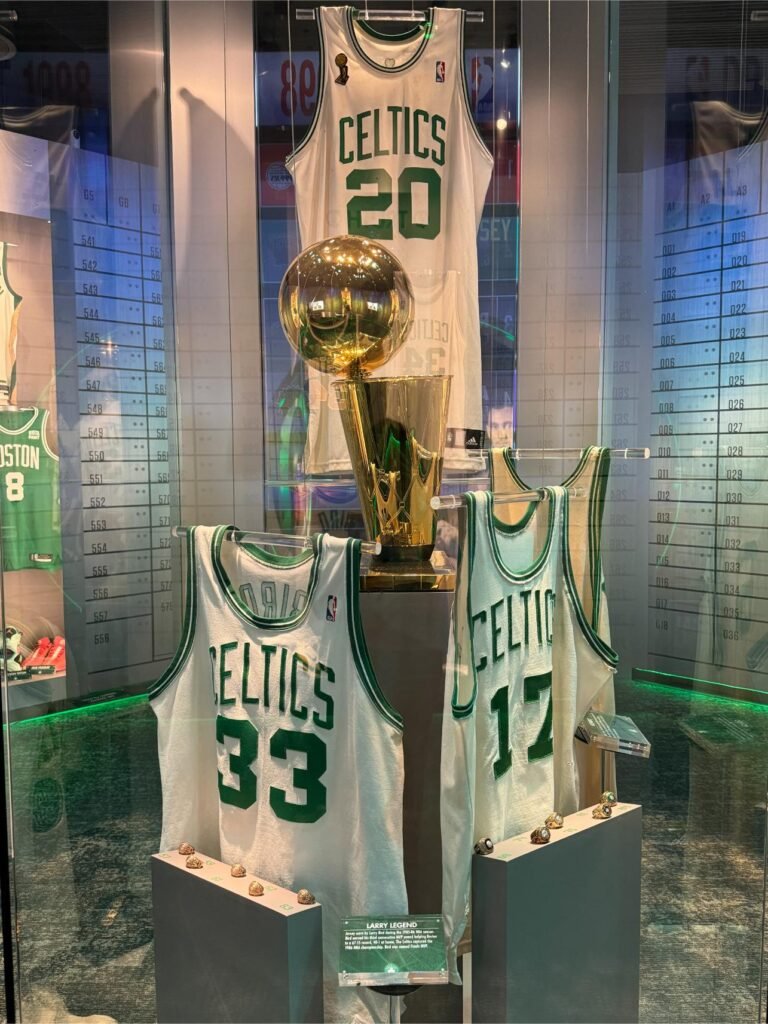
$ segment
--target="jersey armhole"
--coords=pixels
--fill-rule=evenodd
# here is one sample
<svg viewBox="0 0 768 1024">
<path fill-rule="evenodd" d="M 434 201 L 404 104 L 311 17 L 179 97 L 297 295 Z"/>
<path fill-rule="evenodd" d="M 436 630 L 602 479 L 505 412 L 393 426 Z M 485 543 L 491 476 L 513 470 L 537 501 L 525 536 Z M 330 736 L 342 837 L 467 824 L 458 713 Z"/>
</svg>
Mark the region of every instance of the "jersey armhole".
<svg viewBox="0 0 768 1024">
<path fill-rule="evenodd" d="M 14 302 L 14 310 L 19 306 L 22 300 L 22 296 L 14 290 L 8 279 L 7 266 L 8 243 L 4 241 L 3 248 L 1 266 L 2 281 L 4 282 L 6 288 L 13 298 Z"/>
<path fill-rule="evenodd" d="M 349 634 L 354 660 L 359 672 L 362 683 L 373 705 L 378 712 L 389 724 L 400 732 L 403 731 L 403 718 L 390 703 L 381 689 L 375 674 L 366 642 L 362 624 L 359 599 L 360 589 L 359 584 L 361 556 L 361 546 L 360 541 L 350 539 L 347 543 L 346 569 L 347 577 L 346 596 Z"/>
<path fill-rule="evenodd" d="M 184 618 L 180 642 L 170 664 L 160 677 L 146 691 L 151 702 L 160 695 L 174 679 L 185 663 L 191 651 L 195 633 L 196 611 L 197 577 L 195 527 L 192 527 L 188 535 L 186 548 L 187 564 Z"/>
<path fill-rule="evenodd" d="M 563 497 L 562 536 L 561 540 L 562 552 L 563 574 L 567 595 L 575 610 L 579 628 L 586 640 L 600 658 L 610 667 L 615 668 L 618 663 L 618 655 L 606 642 L 602 640 L 590 623 L 586 615 L 576 587 L 571 561 L 569 540 L 568 519 L 569 504 L 567 491 L 565 491 Z"/>
<path fill-rule="evenodd" d="M 460 20 L 458 38 L 458 56 L 459 72 L 461 83 L 461 91 L 463 99 L 464 112 L 475 138 L 482 152 L 492 167 L 494 160 L 493 154 L 489 149 L 481 134 L 473 116 L 469 94 L 469 89 L 466 74 L 464 41 L 466 12 L 462 9 L 460 13 Z"/>
<path fill-rule="evenodd" d="M 50 410 L 44 410 L 40 429 L 41 442 L 46 453 L 51 458 L 57 462 L 59 461 L 59 455 L 51 449 L 48 443 L 47 432 L 50 419 Z"/>
<path fill-rule="evenodd" d="M 317 19 L 319 43 L 318 74 L 318 93 L 314 113 L 308 129 L 303 139 L 288 155 L 285 159 L 285 165 L 292 177 L 296 159 L 306 147 L 314 135 L 320 119 L 321 111 L 324 100 L 326 71 L 325 64 L 325 39 L 322 12 L 322 8 L 317 8 Z"/>
<path fill-rule="evenodd" d="M 473 494 L 466 493 L 466 534 L 464 546 L 459 551 L 460 563 L 457 567 L 457 590 L 453 604 L 454 676 L 451 700 L 451 709 L 454 719 L 462 719 L 470 716 L 474 711 L 477 694 L 477 677 L 472 624 L 471 591 L 471 583 L 474 554 L 476 547 L 476 531 L 477 515 L 476 500 Z M 468 637 L 469 668 L 472 680 L 472 694 L 464 704 L 458 702 L 459 686 L 458 674 L 460 670 L 458 617 L 461 613 L 462 606 L 466 607 L 467 621 L 466 626 Z M 459 581 L 465 581 L 466 595 L 458 591 Z"/>
<path fill-rule="evenodd" d="M 610 448 L 602 448 L 598 457 L 598 462 L 590 493 L 588 512 L 589 536 L 589 556 L 592 592 L 592 628 L 598 632 L 603 591 L 602 556 L 601 548 L 603 515 L 610 467 Z"/>
</svg>

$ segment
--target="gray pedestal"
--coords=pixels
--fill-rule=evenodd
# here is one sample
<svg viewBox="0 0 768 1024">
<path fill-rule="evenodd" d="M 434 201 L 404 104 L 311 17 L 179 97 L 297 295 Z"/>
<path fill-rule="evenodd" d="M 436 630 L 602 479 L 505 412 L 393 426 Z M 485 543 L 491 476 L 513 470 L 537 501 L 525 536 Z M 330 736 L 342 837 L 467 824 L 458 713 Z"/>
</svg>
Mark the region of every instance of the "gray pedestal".
<svg viewBox="0 0 768 1024">
<path fill-rule="evenodd" d="M 639 978 L 641 808 L 633 805 L 619 805 L 607 821 L 594 821 L 588 808 L 566 818 L 564 830 L 553 832 L 549 845 L 532 846 L 528 833 L 497 845 L 492 855 L 473 859 L 472 1018 L 475 1024 L 486 1022 L 601 1022 L 621 1024 L 638 1020 Z"/>
<path fill-rule="evenodd" d="M 403 820 L 405 870 L 411 913 L 441 913 L 440 757 L 445 668 L 453 592 L 384 592 L 361 594 L 361 609 L 367 642 L 379 683 L 390 701 L 404 718 L 404 748 L 405 778 Z M 451 1024 L 462 1021 L 462 989 L 456 985 L 425 986 L 407 997 L 403 1021 Z"/>
<path fill-rule="evenodd" d="M 321 906 L 299 906 L 294 893 L 264 882 L 265 892 L 261 897 L 248 896 L 248 887 L 255 875 L 232 879 L 229 866 L 199 853 L 205 867 L 194 871 L 185 867 L 185 858 L 175 851 L 152 857 L 157 1019 L 160 1024 L 206 1024 L 279 1022 L 298 1024 L 323 1021 Z"/>
</svg>

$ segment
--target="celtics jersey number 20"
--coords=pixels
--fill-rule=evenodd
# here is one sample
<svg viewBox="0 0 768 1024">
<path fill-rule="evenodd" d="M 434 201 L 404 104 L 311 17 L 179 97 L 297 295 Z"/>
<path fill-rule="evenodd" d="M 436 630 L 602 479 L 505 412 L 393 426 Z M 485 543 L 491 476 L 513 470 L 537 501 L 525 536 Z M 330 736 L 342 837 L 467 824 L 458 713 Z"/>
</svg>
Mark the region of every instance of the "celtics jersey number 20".
<svg viewBox="0 0 768 1024">
<path fill-rule="evenodd" d="M 477 448 L 482 424 L 481 366 L 476 236 L 494 162 L 473 122 L 463 65 L 463 11 L 449 8 L 430 9 L 426 22 L 401 35 L 386 35 L 354 14 L 351 7 L 319 7 L 320 37 L 319 93 L 314 118 L 307 135 L 288 158 L 287 165 L 295 183 L 297 211 L 302 246 L 347 233 L 379 240 L 399 258 L 412 284 L 415 301 L 414 329 L 398 353 L 380 371 L 385 375 L 450 373 L 453 377 L 447 426 L 466 440 L 466 431 L 476 431 Z M 315 473 L 348 471 L 350 464 L 334 396 L 324 376 L 309 369 L 310 410 L 306 466 Z M 467 451 L 446 451 L 446 466 L 467 466 Z M 450 333 L 446 345 L 434 346 L 435 331 Z"/>
</svg>

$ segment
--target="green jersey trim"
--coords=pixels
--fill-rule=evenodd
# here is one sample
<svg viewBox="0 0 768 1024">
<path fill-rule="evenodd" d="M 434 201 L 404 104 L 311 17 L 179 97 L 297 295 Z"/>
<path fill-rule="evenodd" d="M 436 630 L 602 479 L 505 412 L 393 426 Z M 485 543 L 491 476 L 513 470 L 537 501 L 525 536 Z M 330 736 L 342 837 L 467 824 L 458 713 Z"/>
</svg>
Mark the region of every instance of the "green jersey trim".
<svg viewBox="0 0 768 1024">
<path fill-rule="evenodd" d="M 267 550 L 251 543 L 241 542 L 240 546 L 252 559 L 266 566 L 284 568 L 293 568 L 311 560 L 314 552 L 310 549 L 297 555 L 282 555 Z"/>
<path fill-rule="evenodd" d="M 319 46 L 318 66 L 319 70 L 318 93 L 314 113 L 308 129 L 303 139 L 288 155 L 285 159 L 286 168 L 291 172 L 292 165 L 297 157 L 305 148 L 315 133 L 320 117 L 325 97 L 325 78 L 327 73 L 325 63 L 326 53 L 322 15 L 322 8 L 319 8 L 317 13 Z"/>
<path fill-rule="evenodd" d="M 562 533 L 562 550 L 563 572 L 567 593 L 573 605 L 577 615 L 578 623 L 585 638 L 598 656 L 609 666 L 614 667 L 618 664 L 618 655 L 597 633 L 590 623 L 585 613 L 577 591 L 572 567 L 568 537 L 568 495 L 566 490 L 564 497 Z"/>
<path fill-rule="evenodd" d="M 472 132 L 484 155 L 486 155 L 491 164 L 494 162 L 494 157 L 483 138 L 475 121 L 472 111 L 468 85 L 465 69 L 464 50 L 464 44 L 466 13 L 462 8 L 460 18 L 458 49 L 458 67 L 461 83 L 461 91 L 464 101 L 464 110 Z"/>
<path fill-rule="evenodd" d="M 355 22 L 352 17 L 352 7 L 347 7 L 344 12 L 345 26 L 352 45 L 360 58 L 372 68 L 388 75 L 397 74 L 414 66 L 419 60 L 423 54 L 429 41 L 433 38 L 435 21 L 435 11 L 433 7 L 429 9 L 427 20 L 423 25 L 416 26 L 416 32 L 423 32 L 423 36 L 419 46 L 409 59 L 395 67 L 388 67 L 380 64 L 367 54 L 361 45 L 355 27 Z M 381 41 L 391 40 L 395 44 L 401 44 L 404 40 L 403 35 L 392 35 L 369 31 L 371 27 L 361 20 L 357 22 L 365 33 Z M 410 34 L 408 38 L 414 38 L 416 33 L 409 29 Z"/>
<path fill-rule="evenodd" d="M 29 419 L 18 428 L 14 428 L 7 426 L 3 423 L 1 418 L 9 413 L 0 405 L 0 433 L 10 436 L 18 436 L 24 433 L 33 427 L 41 411 L 38 407 L 31 407 L 31 415 Z M 16 415 L 15 410 L 13 415 Z"/>
<path fill-rule="evenodd" d="M 346 545 L 346 588 L 348 629 L 354 660 L 365 690 L 375 708 L 384 719 L 399 732 L 403 731 L 403 718 L 390 703 L 380 687 L 370 657 L 365 638 L 360 610 L 359 593 L 359 586 L 361 555 L 361 541 L 349 539 Z"/>
<path fill-rule="evenodd" d="M 530 521 L 539 503 L 535 501 L 531 501 L 519 521 L 514 524 L 508 524 L 503 522 L 492 513 L 493 517 L 493 524 L 496 530 L 501 533 L 507 535 L 512 536 L 524 530 Z M 490 504 L 493 508 L 493 499 Z"/>
<path fill-rule="evenodd" d="M 601 531 L 605 496 L 610 468 L 610 449 L 596 446 L 587 446 L 582 451 L 579 461 L 571 473 L 563 482 L 562 486 L 566 488 L 574 486 L 588 467 L 593 456 L 596 452 L 595 468 L 590 485 L 589 503 L 587 512 L 590 578 L 590 585 L 592 592 L 592 628 L 598 630 L 601 599 L 604 593 L 602 581 Z M 519 475 L 512 454 L 513 448 L 504 448 L 503 453 L 503 461 L 514 482 L 523 490 L 532 489 Z M 490 458 L 490 473 L 491 489 L 495 487 L 493 458 Z"/>
<path fill-rule="evenodd" d="M 557 500 L 554 490 L 550 487 L 543 488 L 547 495 L 548 515 L 547 532 L 542 549 L 530 565 L 520 573 L 515 572 L 508 567 L 504 561 L 498 546 L 497 532 L 492 509 L 492 502 L 490 492 L 486 492 L 487 498 L 485 504 L 492 557 L 498 569 L 505 578 L 515 583 L 526 582 L 538 573 L 545 563 L 551 548 L 554 529 Z M 534 509 L 544 503 L 533 502 Z"/>
<path fill-rule="evenodd" d="M 369 36 L 375 39 L 383 41 L 406 41 L 415 38 L 422 30 L 427 31 L 430 24 L 416 24 L 400 33 L 385 33 L 375 28 L 373 24 L 363 18 L 359 17 L 354 20 Z"/>
<path fill-rule="evenodd" d="M 2 264 L 1 270 L 2 272 L 2 282 L 13 298 L 14 302 L 14 310 L 18 307 L 22 300 L 22 296 L 13 289 L 8 279 L 7 268 L 8 243 L 3 241 Z"/>
<path fill-rule="evenodd" d="M 599 451 L 597 465 L 591 488 L 588 520 L 590 532 L 589 541 L 590 547 L 589 554 L 591 569 L 592 601 L 592 626 L 595 631 L 599 631 L 599 621 L 601 601 L 604 594 L 601 544 L 603 515 L 610 468 L 610 449 L 604 448 Z"/>
<path fill-rule="evenodd" d="M 459 672 L 460 668 L 458 618 L 461 611 L 458 607 L 459 601 L 454 599 L 452 612 L 453 622 L 454 652 L 454 678 L 451 702 L 452 715 L 454 719 L 468 718 L 473 712 L 476 702 L 478 687 L 472 626 L 471 583 L 472 579 L 476 546 L 477 512 L 476 496 L 471 492 L 466 495 L 467 507 L 466 547 L 459 553 L 462 560 L 466 557 L 467 561 L 466 590 L 466 603 L 468 643 L 473 685 L 471 696 L 463 705 L 458 702 L 459 686 Z M 463 565 L 459 565 L 459 572 L 462 572 Z"/>
<path fill-rule="evenodd" d="M 197 574 L 196 541 L 195 537 L 196 527 L 192 527 L 187 535 L 186 546 L 186 558 L 187 564 L 185 606 L 180 642 L 170 664 L 160 677 L 148 689 L 147 694 L 150 701 L 158 697 L 175 678 L 185 663 L 192 649 L 195 632 L 197 601 Z"/>
<path fill-rule="evenodd" d="M 307 599 L 303 607 L 295 615 L 282 618 L 263 618 L 252 611 L 239 597 L 221 560 L 221 547 L 226 533 L 230 530 L 238 530 L 233 526 L 218 526 L 211 540 L 211 555 L 214 573 L 227 603 L 236 614 L 248 623 L 268 630 L 291 629 L 301 624 L 309 613 L 317 583 L 320 565 L 324 553 L 323 548 L 322 535 L 318 534 L 313 537 L 313 550 L 309 557 L 301 556 L 298 564 L 307 563 L 311 558 L 312 564 L 307 591 Z M 285 564 L 280 565 L 274 562 L 270 553 L 251 544 L 246 548 L 238 543 L 238 547 L 252 558 L 254 550 L 259 551 L 258 561 L 264 562 L 276 570 L 285 569 Z"/>
<path fill-rule="evenodd" d="M 49 457 L 58 463 L 59 461 L 59 456 L 49 447 L 47 435 L 47 429 L 50 418 L 50 411 L 46 409 L 43 413 L 43 417 L 40 425 L 41 441 L 44 450 Z"/>
<path fill-rule="evenodd" d="M 524 491 L 535 489 L 522 480 L 518 472 L 513 455 L 514 448 L 509 447 L 502 449 L 503 460 L 515 483 Z M 571 486 L 583 471 L 588 463 L 592 451 L 596 449 L 592 446 L 587 446 L 582 451 L 577 465 L 568 477 L 562 482 L 561 486 L 566 487 Z M 491 489 L 493 490 L 495 483 L 494 479 L 493 460 L 490 460 Z"/>
</svg>

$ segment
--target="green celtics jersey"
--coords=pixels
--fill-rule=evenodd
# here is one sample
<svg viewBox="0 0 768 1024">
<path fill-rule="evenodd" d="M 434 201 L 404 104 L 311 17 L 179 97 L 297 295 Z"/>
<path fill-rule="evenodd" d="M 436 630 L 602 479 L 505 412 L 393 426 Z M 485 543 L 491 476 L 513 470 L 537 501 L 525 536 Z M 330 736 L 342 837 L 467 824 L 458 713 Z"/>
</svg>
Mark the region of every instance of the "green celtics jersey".
<svg viewBox="0 0 768 1024">
<path fill-rule="evenodd" d="M 61 565 L 59 473 L 59 458 L 48 446 L 46 436 L 49 420 L 49 411 L 35 408 L 14 410 L 0 408 L 0 528 L 2 532 L 3 569 L 10 570 L 33 568 L 53 569 Z"/>
<path fill-rule="evenodd" d="M 294 557 L 279 557 L 254 546 L 225 541 L 227 527 L 197 527 L 190 538 L 185 619 L 180 647 L 170 667 L 149 693 L 156 714 L 163 799 L 162 849 L 170 850 L 186 840 L 203 852 L 246 867 L 260 879 L 292 889 L 309 888 L 322 905 L 326 1021 L 386 1020 L 387 1002 L 382 995 L 338 986 L 341 921 L 346 915 L 407 913 L 402 841 L 403 722 L 379 688 L 366 649 L 359 608 L 360 542 L 318 534 L 313 550 Z"/>
</svg>

